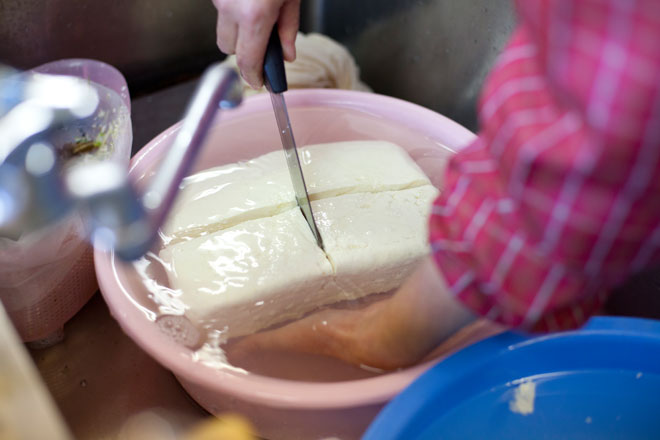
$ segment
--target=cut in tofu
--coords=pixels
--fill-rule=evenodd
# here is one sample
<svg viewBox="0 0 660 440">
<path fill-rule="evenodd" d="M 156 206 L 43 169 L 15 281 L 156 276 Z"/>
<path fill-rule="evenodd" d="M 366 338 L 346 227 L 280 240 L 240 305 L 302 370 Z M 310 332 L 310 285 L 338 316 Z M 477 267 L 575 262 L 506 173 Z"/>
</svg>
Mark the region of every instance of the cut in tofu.
<svg viewBox="0 0 660 440">
<path fill-rule="evenodd" d="M 174 209 L 175 214 L 163 228 L 164 234 L 174 242 L 211 233 L 250 220 L 278 214 L 294 207 L 295 198 L 283 151 L 278 150 L 245 162 L 210 169 L 186 178 L 182 184 Z M 397 145 L 383 141 L 352 141 L 308 146 L 298 151 L 310 199 L 315 200 L 346 194 L 406 189 L 429 184 L 429 180 L 413 160 Z"/>
<path fill-rule="evenodd" d="M 186 314 L 192 321 L 207 327 L 221 329 L 227 325 L 227 335 L 233 337 L 252 333 L 279 323 L 298 318 L 321 306 L 394 289 L 410 274 L 416 264 L 428 251 L 426 235 L 426 219 L 437 190 L 429 185 L 406 190 L 344 195 L 311 202 L 325 245 L 325 254 L 316 244 L 309 228 L 297 207 L 272 217 L 251 220 L 225 230 L 167 247 L 161 253 L 161 257 L 169 266 L 170 286 L 181 291 L 181 300 L 190 307 Z"/>
</svg>

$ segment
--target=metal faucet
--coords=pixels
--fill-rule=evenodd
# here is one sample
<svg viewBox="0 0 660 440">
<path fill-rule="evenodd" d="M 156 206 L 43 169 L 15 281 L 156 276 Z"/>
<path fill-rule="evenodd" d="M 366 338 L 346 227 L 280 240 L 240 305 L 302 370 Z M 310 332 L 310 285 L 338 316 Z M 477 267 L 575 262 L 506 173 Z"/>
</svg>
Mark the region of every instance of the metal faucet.
<svg viewBox="0 0 660 440">
<path fill-rule="evenodd" d="M 17 238 L 21 235 L 52 224 L 74 210 L 80 211 L 87 223 L 90 240 L 97 246 L 112 249 L 121 259 L 132 260 L 144 255 L 157 240 L 158 232 L 172 206 L 181 181 L 189 170 L 204 140 L 214 116 L 219 108 L 231 108 L 241 104 L 242 90 L 237 73 L 216 63 L 206 70 L 188 107 L 180 129 L 154 176 L 143 193 L 139 194 L 129 176 L 125 167 L 113 161 L 84 162 L 64 169 L 56 158 L 57 151 L 48 138 L 55 128 L 92 116 L 100 102 L 95 89 L 80 78 L 45 75 L 36 75 L 30 78 L 0 70 L 0 237 Z"/>
</svg>

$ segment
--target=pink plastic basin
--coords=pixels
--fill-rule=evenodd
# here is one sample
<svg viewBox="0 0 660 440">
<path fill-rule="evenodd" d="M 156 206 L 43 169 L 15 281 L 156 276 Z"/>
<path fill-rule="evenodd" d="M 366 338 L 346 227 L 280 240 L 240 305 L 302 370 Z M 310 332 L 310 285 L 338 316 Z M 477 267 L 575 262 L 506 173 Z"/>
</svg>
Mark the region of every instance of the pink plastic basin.
<svg viewBox="0 0 660 440">
<path fill-rule="evenodd" d="M 365 379 L 326 383 L 287 380 L 253 374 L 247 375 L 227 370 L 215 370 L 192 360 L 190 350 L 174 342 L 159 331 L 135 293 L 140 287 L 131 273 L 131 268 L 116 260 L 112 254 L 95 250 L 95 263 L 97 276 L 102 293 L 113 315 L 131 338 L 159 362 L 174 373 L 191 396 L 209 411 L 216 414 L 229 410 L 240 411 L 253 421 L 264 437 L 273 439 L 318 438 L 336 436 L 343 439 L 359 437 L 380 408 L 437 360 L 429 361 L 414 367 Z M 458 124 L 433 111 L 398 99 L 360 92 L 332 90 L 300 90 L 287 92 L 286 97 L 298 146 L 315 143 L 362 139 L 380 139 L 392 141 L 404 147 L 440 188 L 447 157 L 474 139 L 474 134 Z M 236 109 L 219 113 L 207 139 L 206 145 L 194 171 L 254 157 L 281 147 L 269 97 L 264 94 L 248 99 Z M 155 165 L 163 155 L 180 126 L 176 124 L 148 143 L 132 160 L 130 172 L 135 179 L 143 181 L 151 176 Z M 477 329 L 459 343 L 480 338 L 493 330 Z"/>
</svg>

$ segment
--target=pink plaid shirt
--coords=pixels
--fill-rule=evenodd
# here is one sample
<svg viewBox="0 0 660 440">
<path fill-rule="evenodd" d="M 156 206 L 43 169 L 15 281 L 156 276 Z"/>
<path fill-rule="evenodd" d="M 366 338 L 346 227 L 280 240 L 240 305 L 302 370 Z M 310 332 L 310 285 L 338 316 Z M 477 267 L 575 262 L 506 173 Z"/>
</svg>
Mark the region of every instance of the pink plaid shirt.
<svg viewBox="0 0 660 440">
<path fill-rule="evenodd" d="M 453 294 L 475 312 L 506 325 L 535 330 L 556 330 L 578 326 L 599 308 L 610 290 L 630 275 L 660 262 L 660 0 L 517 0 L 520 25 L 496 63 L 482 93 L 479 111 L 482 130 L 477 140 L 452 158 L 445 178 L 446 188 L 435 202 L 430 223 L 430 239 L 434 257 Z"/>
</svg>

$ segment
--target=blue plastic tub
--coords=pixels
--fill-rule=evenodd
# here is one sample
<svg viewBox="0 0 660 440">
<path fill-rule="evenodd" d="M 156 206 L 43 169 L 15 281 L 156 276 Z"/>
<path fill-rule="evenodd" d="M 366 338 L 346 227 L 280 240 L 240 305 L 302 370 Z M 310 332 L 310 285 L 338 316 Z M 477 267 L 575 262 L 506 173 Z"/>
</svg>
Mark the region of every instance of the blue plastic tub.
<svg viewBox="0 0 660 440">
<path fill-rule="evenodd" d="M 382 411 L 365 434 L 364 440 L 409 439 L 624 439 L 660 439 L 660 322 L 645 319 L 614 317 L 595 317 L 580 330 L 546 335 L 539 337 L 529 337 L 509 332 L 490 338 L 465 349 L 435 366 L 407 388 Z"/>
</svg>

